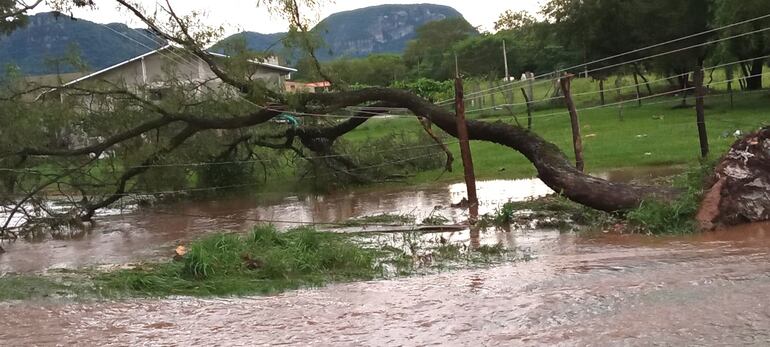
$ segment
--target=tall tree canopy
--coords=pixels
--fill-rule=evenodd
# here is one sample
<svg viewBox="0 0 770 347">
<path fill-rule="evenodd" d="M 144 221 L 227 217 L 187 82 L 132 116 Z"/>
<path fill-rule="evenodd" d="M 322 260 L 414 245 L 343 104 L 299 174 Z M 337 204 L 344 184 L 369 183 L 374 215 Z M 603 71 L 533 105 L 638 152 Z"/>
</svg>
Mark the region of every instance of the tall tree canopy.
<svg viewBox="0 0 770 347">
<path fill-rule="evenodd" d="M 749 60 L 741 65 L 741 69 L 746 79 L 746 87 L 751 90 L 757 90 L 762 88 L 762 74 L 767 58 L 757 58 L 770 55 L 770 32 L 765 31 L 728 40 L 725 45 L 730 55 L 739 60 Z M 716 25 L 723 26 L 755 18 L 763 14 L 770 14 L 770 2 L 761 0 L 746 0 L 742 1 L 724 0 L 716 0 L 715 11 Z M 770 18 L 728 28 L 723 33 L 723 37 L 728 37 L 742 33 L 760 30 L 770 25 Z"/>
<path fill-rule="evenodd" d="M 459 42 L 471 36 L 478 34 L 477 30 L 463 18 L 457 17 L 428 23 L 417 29 L 415 40 L 409 42 L 404 54 L 404 61 L 411 67 L 417 70 L 419 77 L 427 77 L 435 79 L 447 79 L 453 77 L 454 61 L 450 47 Z"/>
</svg>

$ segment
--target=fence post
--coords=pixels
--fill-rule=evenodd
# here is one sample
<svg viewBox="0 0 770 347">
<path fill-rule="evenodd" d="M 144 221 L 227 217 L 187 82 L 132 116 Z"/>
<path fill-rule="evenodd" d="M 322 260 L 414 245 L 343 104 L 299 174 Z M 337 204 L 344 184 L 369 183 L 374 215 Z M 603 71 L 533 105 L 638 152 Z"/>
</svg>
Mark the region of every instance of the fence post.
<svg viewBox="0 0 770 347">
<path fill-rule="evenodd" d="M 638 77 L 638 76 L 635 71 L 633 74 L 634 78 L 634 81 L 636 89 L 636 96 L 639 108 L 640 107 L 642 106 L 641 92 L 640 85 Z"/>
<path fill-rule="evenodd" d="M 576 168 L 583 173 L 584 167 L 583 150 L 578 114 L 571 96 L 570 85 L 571 79 L 575 76 L 571 74 L 567 74 L 560 79 L 560 81 L 565 102 L 570 114 L 573 139 L 573 144 L 576 162 Z"/>
<path fill-rule="evenodd" d="M 490 98 L 490 104 L 492 104 L 488 107 L 492 107 L 492 110 L 494 113 L 496 105 L 496 101 L 495 94 L 497 91 L 494 80 L 490 80 L 488 86 L 489 84 L 490 94 L 489 92 Z"/>
<path fill-rule="evenodd" d="M 726 72 L 727 86 L 729 94 L 730 100 L 730 109 L 734 108 L 733 88 L 732 87 L 734 76 L 734 72 L 733 67 L 734 66 L 730 65 L 726 67 Z"/>
<path fill-rule="evenodd" d="M 702 66 L 700 65 L 696 67 L 694 74 L 695 92 L 696 100 L 696 117 L 699 136 L 701 155 L 703 158 L 707 157 L 709 150 L 708 137 L 705 124 L 704 103 L 704 96 L 705 92 L 703 84 L 704 80 L 704 74 Z"/>
<path fill-rule="evenodd" d="M 525 89 L 522 86 L 521 91 L 522 93 L 526 103 L 527 115 L 527 127 L 530 131 L 532 128 L 532 111 L 531 102 L 529 97 Z"/>
<path fill-rule="evenodd" d="M 478 201 L 476 189 L 476 185 L 472 157 L 470 148 L 468 131 L 465 117 L 463 82 L 459 73 L 459 66 L 455 55 L 456 63 L 455 94 L 455 106 L 457 127 L 457 131 L 464 170 L 465 181 L 468 195 L 469 211 L 469 223 L 474 225 L 478 218 Z"/>
<path fill-rule="evenodd" d="M 604 106 L 606 102 L 605 102 L 604 83 L 604 79 L 602 78 L 599 79 L 600 99 L 601 105 Z"/>
<path fill-rule="evenodd" d="M 530 72 L 526 72 L 526 76 L 528 83 L 528 98 L 529 102 L 533 102 L 535 101 L 534 88 L 534 73 Z"/>
</svg>

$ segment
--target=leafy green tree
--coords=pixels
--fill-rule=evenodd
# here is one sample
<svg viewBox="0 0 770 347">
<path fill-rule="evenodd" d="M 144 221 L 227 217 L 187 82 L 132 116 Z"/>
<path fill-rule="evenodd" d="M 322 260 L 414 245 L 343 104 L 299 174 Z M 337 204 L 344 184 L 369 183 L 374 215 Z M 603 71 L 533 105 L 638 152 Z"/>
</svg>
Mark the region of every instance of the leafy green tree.
<svg viewBox="0 0 770 347">
<path fill-rule="evenodd" d="M 417 29 L 416 38 L 408 43 L 404 55 L 404 60 L 409 67 L 413 69 L 418 77 L 427 77 L 439 80 L 451 78 L 454 74 L 454 59 L 450 48 L 455 44 L 471 36 L 479 34 L 477 30 L 464 19 L 457 17 L 428 23 Z"/>
<path fill-rule="evenodd" d="M 506 10 L 503 14 L 500 15 L 498 19 L 495 23 L 495 30 L 518 30 L 530 27 L 537 22 L 536 18 L 527 12 L 523 11 L 514 12 L 510 10 Z"/>
<path fill-rule="evenodd" d="M 762 88 L 762 73 L 767 59 L 758 57 L 770 55 L 770 33 L 765 31 L 728 40 L 725 45 L 726 51 L 739 60 L 749 60 L 741 65 L 741 70 L 746 79 L 746 87 L 750 90 L 757 90 Z M 754 18 L 761 14 L 770 14 L 770 2 L 762 0 L 745 0 L 741 1 L 727 0 L 716 0 L 715 9 L 715 21 L 717 26 L 722 26 Z M 761 20 L 729 28 L 723 32 L 723 36 L 728 37 L 765 28 L 770 24 L 770 20 Z"/>
</svg>

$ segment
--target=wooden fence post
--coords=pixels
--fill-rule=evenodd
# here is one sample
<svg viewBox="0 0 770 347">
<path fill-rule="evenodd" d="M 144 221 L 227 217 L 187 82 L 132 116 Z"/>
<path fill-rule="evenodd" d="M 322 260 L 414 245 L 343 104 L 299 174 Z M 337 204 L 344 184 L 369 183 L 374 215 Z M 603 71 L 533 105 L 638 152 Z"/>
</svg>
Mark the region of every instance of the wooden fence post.
<svg viewBox="0 0 770 347">
<path fill-rule="evenodd" d="M 470 224 L 475 224 L 478 219 L 478 201 L 476 189 L 475 175 L 473 165 L 472 157 L 469 142 L 469 136 L 465 116 L 463 82 L 460 76 L 458 66 L 455 81 L 455 105 L 457 128 L 462 161 L 463 163 L 466 186 L 468 195 L 469 211 L 469 220 Z"/>
<path fill-rule="evenodd" d="M 704 96 L 705 92 L 703 84 L 704 82 L 704 74 L 702 66 L 698 65 L 694 72 L 694 76 L 696 103 L 696 118 L 700 144 L 701 155 L 703 158 L 707 157 L 709 150 L 708 137 L 705 124 L 704 103 Z"/>
<path fill-rule="evenodd" d="M 522 93 L 526 103 L 527 115 L 527 127 L 530 131 L 532 128 L 532 108 L 530 99 L 525 89 L 522 86 L 521 91 Z"/>
<path fill-rule="evenodd" d="M 638 76 L 635 71 L 633 74 L 634 78 L 634 81 L 636 89 L 636 96 L 639 108 L 640 107 L 642 106 L 641 92 L 640 85 L 638 77 Z"/>
<path fill-rule="evenodd" d="M 567 74 L 560 79 L 560 81 L 565 102 L 570 114 L 573 139 L 573 144 L 576 162 L 576 168 L 583 173 L 584 167 L 583 150 L 578 114 L 571 95 L 570 86 L 571 79 L 575 76 L 571 74 Z"/>
<path fill-rule="evenodd" d="M 730 65 L 726 67 L 726 72 L 727 86 L 729 94 L 730 102 L 730 109 L 734 108 L 733 86 L 734 72 L 733 67 L 734 66 Z"/>
</svg>

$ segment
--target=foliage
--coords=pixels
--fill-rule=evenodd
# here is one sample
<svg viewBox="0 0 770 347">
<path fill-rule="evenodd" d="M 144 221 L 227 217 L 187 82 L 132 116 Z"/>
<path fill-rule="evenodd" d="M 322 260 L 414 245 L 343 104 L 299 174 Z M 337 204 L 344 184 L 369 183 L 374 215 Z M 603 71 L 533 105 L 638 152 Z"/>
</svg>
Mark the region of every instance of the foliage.
<svg viewBox="0 0 770 347">
<path fill-rule="evenodd" d="M 474 249 L 464 245 L 443 241 L 428 234 L 404 233 L 360 237 L 302 228 L 281 232 L 270 226 L 258 226 L 248 234 L 215 233 L 191 243 L 186 253 L 172 262 L 148 263 L 129 269 L 72 271 L 42 275 L 10 275 L 0 278 L 0 301 L 66 297 L 73 299 L 144 297 L 162 297 L 178 295 L 205 296 L 220 296 L 270 294 L 303 287 L 323 285 L 327 283 L 390 277 L 392 275 L 408 275 L 452 267 L 481 265 L 508 260 L 528 260 L 528 253 L 521 259 L 517 251 L 507 249 L 500 244 L 484 245 Z"/>
<path fill-rule="evenodd" d="M 438 81 L 426 78 L 420 78 L 413 82 L 399 81 L 395 82 L 392 86 L 393 88 L 404 89 L 416 94 L 426 99 L 434 102 L 447 99 L 452 97 L 454 89 L 454 85 L 451 80 L 443 81 Z"/>
<path fill-rule="evenodd" d="M 323 233 L 301 228 L 281 233 L 271 226 L 256 227 L 249 235 L 225 234 L 216 234 L 206 237 L 191 244 L 187 253 L 177 262 L 148 265 L 132 270 L 122 270 L 97 276 L 96 281 L 105 292 L 123 292 L 154 296 L 162 296 L 171 294 L 194 295 L 239 295 L 251 293 L 267 293 L 310 285 L 319 285 L 331 281 L 341 281 L 373 278 L 377 273 L 375 262 L 376 252 L 356 246 L 347 236 L 331 233 Z"/>
<path fill-rule="evenodd" d="M 328 75 L 334 76 L 343 83 L 348 84 L 362 84 L 372 86 L 387 86 L 397 81 L 404 80 L 407 76 L 407 68 L 400 56 L 392 54 L 377 54 L 358 59 L 349 59 L 345 58 L 336 60 L 322 64 Z M 312 74 L 304 78 L 316 80 L 321 78 L 321 76 Z"/>
<path fill-rule="evenodd" d="M 756 76 L 761 75 L 768 58 L 752 58 L 767 56 L 770 52 L 770 35 L 766 30 L 751 35 L 738 37 L 727 41 L 722 45 L 729 55 L 740 60 L 754 59 L 740 65 L 741 70 L 747 78 L 747 89 L 756 90 L 762 88 L 762 76 Z M 765 14 L 770 13 L 770 2 L 759 0 L 737 1 L 723 0 L 715 0 L 715 6 L 714 14 L 716 25 L 723 26 L 755 18 L 759 14 Z M 757 31 L 767 27 L 770 21 L 766 19 L 728 28 L 721 33 L 725 38 L 752 31 Z"/>
<path fill-rule="evenodd" d="M 348 227 L 360 226 L 364 226 L 372 224 L 385 225 L 385 224 L 392 225 L 407 225 L 415 223 L 415 218 L 413 215 L 403 214 L 380 214 L 378 215 L 367 216 L 350 219 L 342 223 L 344 225 Z"/>
<path fill-rule="evenodd" d="M 407 65 L 416 72 L 417 78 L 424 77 L 439 80 L 450 79 L 454 74 L 454 60 L 451 52 L 448 48 L 461 41 L 478 33 L 476 29 L 463 18 L 452 18 L 428 23 L 417 29 L 416 38 L 408 43 L 403 58 Z"/>
<path fill-rule="evenodd" d="M 713 172 L 714 164 L 710 163 L 702 165 L 683 174 L 675 181 L 675 185 L 683 189 L 684 193 L 680 198 L 668 204 L 659 202 L 645 202 L 638 208 L 629 212 L 626 217 L 631 226 L 643 232 L 653 234 L 676 234 L 689 233 L 695 231 L 695 218 L 703 191 L 704 179 Z"/>
<path fill-rule="evenodd" d="M 508 31 L 513 30 L 518 30 L 530 27 L 536 23 L 537 19 L 527 12 L 523 11 L 514 12 L 510 10 L 506 10 L 505 12 L 500 15 L 498 19 L 495 23 L 494 27 L 496 31 L 504 30 Z"/>
</svg>

